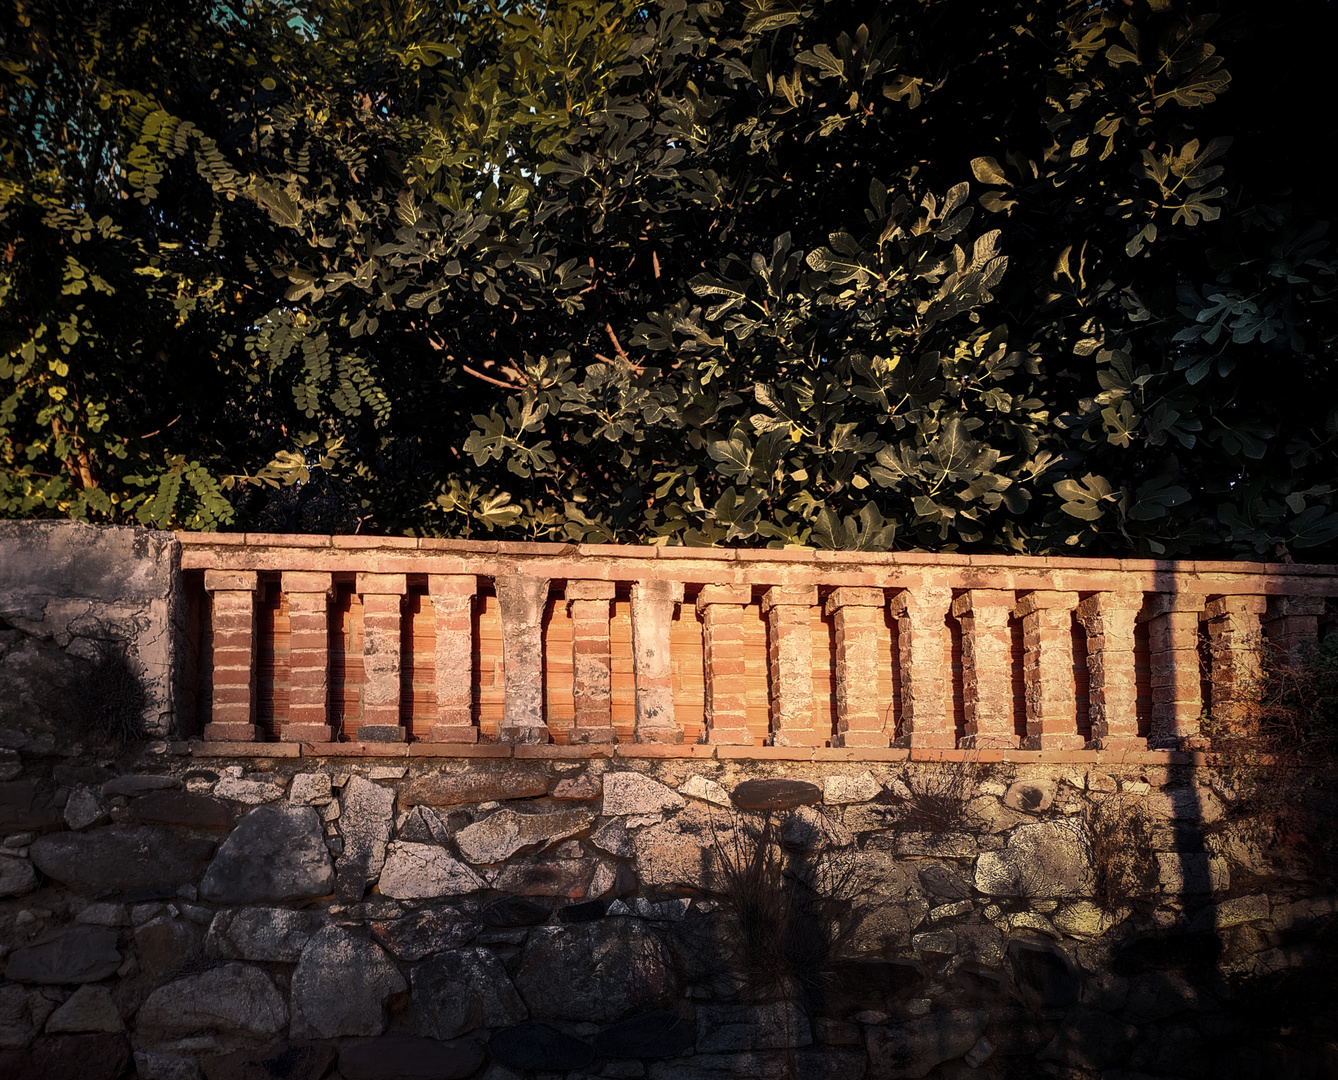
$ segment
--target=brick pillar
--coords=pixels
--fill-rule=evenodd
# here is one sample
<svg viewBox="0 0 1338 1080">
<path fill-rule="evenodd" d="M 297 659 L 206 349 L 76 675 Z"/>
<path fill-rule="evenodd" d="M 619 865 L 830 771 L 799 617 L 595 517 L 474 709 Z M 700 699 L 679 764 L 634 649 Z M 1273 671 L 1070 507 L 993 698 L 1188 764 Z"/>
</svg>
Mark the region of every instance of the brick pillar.
<svg viewBox="0 0 1338 1080">
<path fill-rule="evenodd" d="M 1146 740 L 1138 736 L 1134 627 L 1143 601 L 1142 593 L 1099 592 L 1081 601 L 1077 607 L 1078 620 L 1086 631 L 1089 678 L 1089 716 L 1093 743 L 1101 750 L 1146 749 Z"/>
<path fill-rule="evenodd" d="M 683 602 L 683 586 L 681 582 L 651 580 L 634 582 L 631 598 L 631 612 L 634 668 L 636 689 L 634 742 L 676 744 L 682 743 L 682 732 L 675 717 L 670 656 L 670 636 L 675 604 Z"/>
<path fill-rule="evenodd" d="M 512 574 L 497 577 L 495 581 L 502 626 L 504 681 L 504 717 L 499 729 L 499 741 L 513 744 L 548 743 L 550 738 L 543 712 L 544 683 L 543 670 L 542 622 L 549 591 L 549 579 Z"/>
<path fill-rule="evenodd" d="M 954 719 L 947 707 L 945 687 L 951 686 L 950 641 L 946 619 L 952 604 L 952 592 L 948 587 L 928 586 L 900 592 L 891 601 L 889 609 L 898 622 L 898 633 L 902 715 L 898 745 L 914 748 L 948 749 L 957 746 Z"/>
<path fill-rule="evenodd" d="M 1149 745 L 1154 749 L 1167 748 L 1191 749 L 1200 746 L 1199 719 L 1203 708 L 1198 647 L 1198 626 L 1205 599 L 1201 594 L 1179 592 L 1156 594 L 1149 622 L 1152 689 L 1152 712 Z"/>
<path fill-rule="evenodd" d="M 1078 599 L 1074 592 L 1031 592 L 1019 597 L 1015 612 L 1022 620 L 1024 647 L 1023 669 L 1025 690 L 1026 730 L 1023 748 L 1041 750 L 1083 749 L 1086 741 L 1077 731 L 1077 707 L 1073 674 L 1072 614 Z"/>
<path fill-rule="evenodd" d="M 1259 617 L 1267 611 L 1267 597 L 1234 595 L 1210 600 L 1205 609 L 1210 647 L 1210 676 L 1212 692 L 1212 715 L 1215 720 L 1231 722 L 1248 718 L 1252 704 L 1257 702 L 1262 680 L 1261 653 L 1263 642 Z"/>
<path fill-rule="evenodd" d="M 433 606 L 435 630 L 434 649 L 434 684 L 436 708 L 435 718 L 425 738 L 432 743 L 475 743 L 478 738 L 478 730 L 473 721 L 473 664 L 472 660 L 474 603 L 478 587 L 475 575 L 430 575 L 428 581 L 429 595 Z"/>
<path fill-rule="evenodd" d="M 746 723 L 747 698 L 745 676 L 743 632 L 743 606 L 751 601 L 751 588 L 716 585 L 705 585 L 699 592 L 696 603 L 697 612 L 704 622 L 705 724 L 707 739 L 710 744 L 751 745 L 753 740 Z"/>
<path fill-rule="evenodd" d="M 357 573 L 356 588 L 363 606 L 363 656 L 364 676 L 360 714 L 354 740 L 361 742 L 396 742 L 405 740 L 405 732 L 400 723 L 402 598 L 407 590 L 406 574 Z"/>
<path fill-rule="evenodd" d="M 258 587 L 258 574 L 253 571 L 206 570 L 204 585 L 211 598 L 211 621 L 213 656 L 211 720 L 204 728 L 203 739 L 214 741 L 255 741 L 261 736 L 255 723 L 255 678 L 256 656 L 255 594 Z"/>
<path fill-rule="evenodd" d="M 572 660 L 573 666 L 574 724 L 569 735 L 569 742 L 574 744 L 613 743 L 617 740 L 612 720 L 610 625 L 611 604 L 615 597 L 615 582 L 598 580 L 576 580 L 567 582 L 565 596 L 572 621 Z"/>
<path fill-rule="evenodd" d="M 828 596 L 826 613 L 834 618 L 836 642 L 836 680 L 837 730 L 831 742 L 834 747 L 886 747 L 891 743 L 885 729 L 890 702 L 884 707 L 879 698 L 879 628 L 884 619 L 887 598 L 881 588 L 839 587 Z"/>
<path fill-rule="evenodd" d="M 1297 662 L 1306 646 L 1317 644 L 1318 638 L 1318 620 L 1325 610 L 1325 600 L 1321 597 L 1299 596 L 1270 596 L 1267 601 L 1267 608 L 1264 618 L 1264 627 L 1270 647 L 1280 653 L 1287 663 Z"/>
<path fill-rule="evenodd" d="M 331 575 L 327 572 L 303 572 L 283 571 L 281 581 L 289 612 L 290 678 L 289 708 L 287 717 L 279 719 L 279 741 L 325 743 L 331 740 L 328 707 L 329 672 L 329 602 L 333 592 Z"/>
<path fill-rule="evenodd" d="M 1011 660 L 1012 648 L 1009 618 L 1014 602 L 1014 594 L 1004 590 L 975 589 L 965 592 L 953 601 L 952 612 L 962 625 L 962 655 L 965 734 L 962 745 L 966 748 L 1017 748 L 1018 742 L 1013 720 L 1012 670 Z"/>
<path fill-rule="evenodd" d="M 817 588 L 810 586 L 776 586 L 767 590 L 762 599 L 762 610 L 767 620 L 767 630 L 771 725 L 771 744 L 778 746 L 822 746 L 827 739 L 815 727 L 813 692 L 813 658 L 811 610 L 818 602 Z"/>
</svg>

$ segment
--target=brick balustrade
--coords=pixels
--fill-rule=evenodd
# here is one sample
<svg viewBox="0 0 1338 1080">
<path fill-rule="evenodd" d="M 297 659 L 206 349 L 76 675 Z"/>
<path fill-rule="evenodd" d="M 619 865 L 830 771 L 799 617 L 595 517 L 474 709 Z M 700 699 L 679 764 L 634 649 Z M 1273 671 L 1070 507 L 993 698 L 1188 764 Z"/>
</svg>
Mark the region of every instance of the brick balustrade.
<svg viewBox="0 0 1338 1080">
<path fill-rule="evenodd" d="M 516 745 L 705 744 L 726 747 L 822 748 L 872 754 L 898 747 L 914 751 L 1202 750 L 1201 718 L 1237 718 L 1246 706 L 1266 649 L 1290 656 L 1318 637 L 1338 596 L 1338 567 L 1232 563 L 527 544 L 353 537 L 180 534 L 182 567 L 196 607 L 200 650 L 199 730 L 207 742 L 356 743 L 457 747 L 480 741 Z"/>
</svg>

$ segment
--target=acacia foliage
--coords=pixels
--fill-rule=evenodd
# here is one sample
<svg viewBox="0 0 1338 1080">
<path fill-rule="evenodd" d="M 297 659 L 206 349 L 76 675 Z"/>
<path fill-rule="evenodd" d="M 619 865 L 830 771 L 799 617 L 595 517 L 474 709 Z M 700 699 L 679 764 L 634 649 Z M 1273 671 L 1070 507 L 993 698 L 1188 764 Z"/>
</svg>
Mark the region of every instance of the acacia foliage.
<svg viewBox="0 0 1338 1080">
<path fill-rule="evenodd" d="M 1243 4 L 873 4 L 851 2 L 424 4 L 403 0 L 200 7 L 184 21 L 146 2 L 44 6 L 6 45 L 4 263 L 0 425 L 6 513 L 60 513 L 166 524 L 671 543 L 1286 557 L 1331 557 L 1335 539 L 1334 259 L 1319 173 L 1299 149 L 1307 134 L 1262 73 L 1288 58 L 1294 101 L 1321 92 L 1325 5 L 1298 4 L 1267 21 Z M 21 109 L 53 118 L 42 137 L 16 118 Z"/>
</svg>

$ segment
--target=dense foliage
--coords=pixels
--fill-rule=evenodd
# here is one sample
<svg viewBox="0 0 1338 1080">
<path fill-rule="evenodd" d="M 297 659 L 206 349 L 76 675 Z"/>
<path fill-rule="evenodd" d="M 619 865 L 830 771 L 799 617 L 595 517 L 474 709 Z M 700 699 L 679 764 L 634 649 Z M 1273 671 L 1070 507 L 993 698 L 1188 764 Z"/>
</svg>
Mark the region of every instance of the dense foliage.
<svg viewBox="0 0 1338 1080">
<path fill-rule="evenodd" d="M 0 512 L 209 528 L 391 532 L 598 541 L 1334 558 L 1338 411 L 1334 372 L 1338 277 L 1311 117 L 1324 113 L 1330 4 L 1012 3 L 749 0 L 745 3 L 507 2 L 10 0 L 0 94 Z"/>
</svg>

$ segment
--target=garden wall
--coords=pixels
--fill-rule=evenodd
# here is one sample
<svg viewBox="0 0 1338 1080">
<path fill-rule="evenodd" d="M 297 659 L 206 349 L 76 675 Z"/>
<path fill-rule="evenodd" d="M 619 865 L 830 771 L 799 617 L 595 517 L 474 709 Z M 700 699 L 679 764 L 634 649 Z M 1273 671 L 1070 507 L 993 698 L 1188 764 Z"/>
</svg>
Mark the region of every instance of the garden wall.
<svg viewBox="0 0 1338 1080">
<path fill-rule="evenodd" d="M 565 727 L 545 690 L 552 667 L 501 639 L 503 702 L 495 729 L 482 726 L 478 692 L 455 717 L 475 741 L 430 742 L 407 721 L 360 740 L 326 718 L 327 738 L 281 738 L 298 702 L 271 693 L 271 717 L 248 740 L 162 737 L 165 713 L 180 720 L 212 664 L 205 723 L 219 723 L 218 670 L 260 665 L 220 663 L 217 589 L 192 594 L 190 545 L 172 597 L 136 601 L 142 628 L 87 637 L 55 619 L 91 553 L 38 589 L 13 568 L 13 533 L 5 533 L 0 678 L 37 688 L 8 702 L 0 745 L 0 1077 L 183 1078 L 614 1077 L 687 1078 L 1096 1077 L 1322 1077 L 1338 1072 L 1332 977 L 1338 898 L 1333 881 L 1334 777 L 1320 769 L 1270 763 L 1237 748 L 1151 747 L 1145 734 L 1103 750 L 1093 706 L 1083 746 L 1026 748 L 1028 718 L 1047 734 L 1022 645 L 1023 726 L 1010 746 L 971 740 L 989 720 L 978 708 L 947 745 L 922 745 L 904 704 L 922 622 L 899 623 L 891 603 L 908 590 L 929 588 L 911 562 L 797 561 L 825 605 L 838 588 L 877 589 L 890 612 L 863 655 L 848 627 L 830 636 L 831 728 L 789 746 L 775 667 L 765 673 L 767 727 L 725 739 L 722 642 L 712 643 L 700 569 L 685 575 L 704 615 L 702 741 L 687 740 L 670 646 L 668 692 L 680 738 L 636 739 L 655 668 L 631 652 L 631 729 L 602 723 L 613 696 L 583 695 L 605 736 L 581 741 L 579 708 Z M 78 641 L 111 642 L 140 674 L 143 636 L 168 643 L 171 673 L 139 703 L 149 729 L 141 742 L 108 741 L 105 717 L 51 709 L 46 700 L 82 702 L 99 656 Z M 875 695 L 881 746 L 842 738 L 862 730 L 848 673 L 886 660 L 902 700 L 892 711 Z M 1247 574 L 1220 569 L 1195 616 L 1224 596 L 1297 596 L 1325 575 L 1265 571 L 1259 593 L 1230 592 Z M 958 687 L 1014 681 L 982 662 L 982 629 L 959 630 Z M 87 553 L 126 539 L 173 581 L 173 544 L 104 530 Z M 1209 650 L 1191 683 L 1223 708 L 1226 662 Z M 1043 569 L 1021 566 L 991 573 L 1020 602 Z M 1095 570 L 1065 579 L 1079 606 L 1102 592 Z M 822 671 L 824 660 L 797 661 L 771 636 L 763 659 L 789 655 L 778 671 Z M 1287 600 L 1286 617 L 1318 630 L 1324 608 Z M 306 669 L 290 622 L 286 678 Z M 120 583 L 101 587 L 107 611 L 128 610 Z M 959 621 L 986 609 L 978 594 L 962 605 L 946 585 Z M 477 544 L 465 553 L 477 570 L 501 550 Z M 725 578 L 747 562 L 723 554 L 710 573 Z M 1090 702 L 1102 687 L 1086 635 Z M 541 656 L 553 618 L 531 618 Z M 944 614 L 940 658 L 951 673 L 951 632 Z M 1152 639 L 1146 651 L 1154 683 L 1163 649 Z M 334 633 L 323 650 L 329 672 L 342 650 Z M 471 628 L 470 671 L 486 652 Z M 540 681 L 511 690 L 525 663 Z M 265 697 L 248 676 L 249 709 Z M 598 601 L 616 618 L 619 591 Z M 1210 580 L 1178 566 L 1179 582 Z"/>
</svg>

